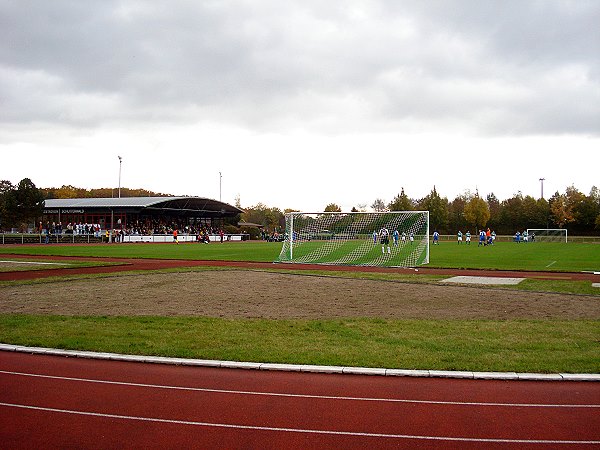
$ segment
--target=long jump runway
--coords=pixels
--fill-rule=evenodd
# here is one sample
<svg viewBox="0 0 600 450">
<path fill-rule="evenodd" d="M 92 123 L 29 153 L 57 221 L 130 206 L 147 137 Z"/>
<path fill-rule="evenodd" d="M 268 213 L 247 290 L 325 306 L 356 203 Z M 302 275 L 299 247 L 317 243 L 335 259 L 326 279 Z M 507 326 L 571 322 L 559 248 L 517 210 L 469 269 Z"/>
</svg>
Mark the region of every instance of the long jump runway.
<svg viewBox="0 0 600 450">
<path fill-rule="evenodd" d="M 94 360 L 0 351 L 0 447 L 7 449 L 35 448 L 240 448 L 317 449 L 321 448 L 506 449 L 600 448 L 600 384 L 592 382 L 554 382 L 506 381 L 341 375 L 195 367 Z"/>
</svg>

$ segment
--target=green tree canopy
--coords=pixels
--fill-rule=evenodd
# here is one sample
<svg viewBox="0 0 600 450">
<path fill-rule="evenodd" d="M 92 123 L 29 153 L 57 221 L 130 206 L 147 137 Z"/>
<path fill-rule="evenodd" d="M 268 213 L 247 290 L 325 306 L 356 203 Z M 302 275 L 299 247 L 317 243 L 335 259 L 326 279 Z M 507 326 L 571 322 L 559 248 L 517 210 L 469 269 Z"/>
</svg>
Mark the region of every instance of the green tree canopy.
<svg viewBox="0 0 600 450">
<path fill-rule="evenodd" d="M 448 202 L 447 198 L 443 198 L 437 193 L 435 185 L 429 195 L 424 198 L 419 202 L 418 207 L 421 210 L 427 210 L 430 214 L 430 228 L 436 230 L 443 230 L 447 228 L 448 216 Z"/>
<path fill-rule="evenodd" d="M 330 203 L 325 207 L 324 212 L 342 212 L 341 207 L 334 203 Z"/>
<path fill-rule="evenodd" d="M 482 229 L 486 226 L 489 219 L 490 215 L 489 207 L 486 201 L 476 195 L 469 200 L 465 206 L 465 218 L 469 224 L 473 225 L 478 229 Z"/>
<path fill-rule="evenodd" d="M 400 194 L 396 195 L 392 201 L 388 205 L 388 209 L 391 211 L 409 211 L 414 209 L 413 204 L 410 198 L 406 195 L 403 186 Z"/>
</svg>

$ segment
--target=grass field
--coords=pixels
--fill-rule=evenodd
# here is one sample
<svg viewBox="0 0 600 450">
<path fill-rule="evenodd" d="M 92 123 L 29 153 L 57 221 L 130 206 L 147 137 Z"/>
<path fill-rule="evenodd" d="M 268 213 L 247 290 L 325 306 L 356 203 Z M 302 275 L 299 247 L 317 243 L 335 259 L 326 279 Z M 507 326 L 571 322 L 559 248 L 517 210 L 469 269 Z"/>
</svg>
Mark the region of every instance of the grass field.
<svg viewBox="0 0 600 450">
<path fill-rule="evenodd" d="M 493 246 L 479 247 L 475 244 L 460 246 L 453 242 L 444 242 L 430 248 L 430 263 L 427 267 L 492 269 L 505 270 L 557 271 L 600 271 L 600 245 L 595 244 L 557 243 L 538 243 L 520 244 L 499 242 Z M 271 262 L 276 260 L 281 249 L 281 243 L 251 242 L 216 244 L 133 244 L 63 245 L 58 246 L 46 245 L 0 246 L 0 254 L 18 253 L 23 254 L 98 257 L 148 258 Z"/>
<path fill-rule="evenodd" d="M 140 354 L 232 360 L 451 370 L 600 373 L 600 320 L 394 320 L 362 319 L 340 320 L 272 320 L 212 318 L 122 317 L 72 317 L 45 315 L 0 314 L 0 341 L 16 344 Z M 600 246 L 593 244 L 536 243 L 532 244 L 499 243 L 490 247 L 460 246 L 453 242 L 444 242 L 430 249 L 430 267 L 495 269 L 541 271 L 600 271 Z M 207 244 L 119 244 L 59 246 L 45 245 L 0 247 L 0 253 L 10 258 L 9 253 L 93 257 L 191 259 L 270 262 L 277 258 L 282 244 L 258 242 Z M 527 280 L 518 288 L 526 290 L 565 292 L 572 294 L 599 295 L 591 283 L 537 280 Z M 402 277 L 384 274 L 367 274 L 329 273 L 330 276 L 353 276 L 385 280 L 396 279 L 411 283 L 436 282 L 437 277 Z M 64 280 L 48 281 L 49 289 L 60 289 Z"/>
</svg>

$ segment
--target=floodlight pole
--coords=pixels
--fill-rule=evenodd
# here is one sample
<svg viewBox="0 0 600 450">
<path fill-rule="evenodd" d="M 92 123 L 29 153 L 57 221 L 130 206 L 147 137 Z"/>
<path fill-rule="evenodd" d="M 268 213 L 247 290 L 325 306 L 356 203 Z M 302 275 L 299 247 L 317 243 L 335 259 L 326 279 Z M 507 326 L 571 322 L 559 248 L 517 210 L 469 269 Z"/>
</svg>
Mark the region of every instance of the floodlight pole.
<svg viewBox="0 0 600 450">
<path fill-rule="evenodd" d="M 118 194 L 118 198 L 121 198 L 121 175 L 122 157 L 120 156 L 118 156 L 119 162 L 119 181 Z"/>
<path fill-rule="evenodd" d="M 219 170 L 219 201 L 222 201 L 222 174 Z"/>
<path fill-rule="evenodd" d="M 543 183 L 545 179 L 546 178 L 540 178 L 539 180 L 541 183 L 541 199 L 544 199 L 543 184 Z"/>
</svg>

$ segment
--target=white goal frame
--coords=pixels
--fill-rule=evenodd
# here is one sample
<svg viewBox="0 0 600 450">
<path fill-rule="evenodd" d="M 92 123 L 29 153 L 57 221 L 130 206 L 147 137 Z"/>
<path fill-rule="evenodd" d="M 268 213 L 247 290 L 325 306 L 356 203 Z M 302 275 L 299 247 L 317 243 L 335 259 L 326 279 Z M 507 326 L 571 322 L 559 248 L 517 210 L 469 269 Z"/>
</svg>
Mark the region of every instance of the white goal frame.
<svg viewBox="0 0 600 450">
<path fill-rule="evenodd" d="M 552 237 L 551 241 L 558 242 L 562 242 L 564 237 L 564 242 L 567 243 L 568 241 L 568 232 L 566 228 L 564 229 L 527 229 L 528 241 L 531 242 L 531 238 L 533 233 L 535 233 L 535 238 L 536 242 L 540 238 L 547 241 L 548 239 L 543 238 Z"/>
<path fill-rule="evenodd" d="M 292 212 L 285 214 L 286 226 L 282 248 L 279 257 L 275 262 L 309 264 L 394 267 L 412 267 L 429 263 L 429 211 L 391 211 L 389 212 Z M 380 232 L 384 228 L 388 230 L 389 243 L 383 243 Z"/>
</svg>

